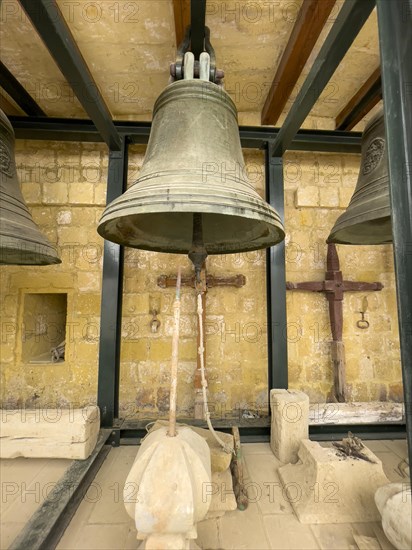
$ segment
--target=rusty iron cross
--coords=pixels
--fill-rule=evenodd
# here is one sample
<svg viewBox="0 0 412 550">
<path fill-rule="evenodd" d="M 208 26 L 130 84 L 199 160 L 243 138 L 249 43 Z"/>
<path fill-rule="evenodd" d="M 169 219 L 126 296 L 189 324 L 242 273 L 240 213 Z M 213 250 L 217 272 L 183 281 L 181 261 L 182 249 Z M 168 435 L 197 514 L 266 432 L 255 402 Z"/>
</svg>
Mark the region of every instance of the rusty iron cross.
<svg viewBox="0 0 412 550">
<path fill-rule="evenodd" d="M 366 282 L 349 281 L 343 280 L 343 276 L 340 267 L 339 259 L 335 244 L 329 242 L 327 253 L 327 268 L 325 280 L 321 281 L 301 282 L 299 283 L 287 282 L 286 285 L 287 290 L 298 291 L 324 292 L 329 303 L 329 313 L 332 335 L 332 356 L 334 371 L 334 382 L 335 396 L 338 402 L 344 402 L 346 399 L 346 390 L 345 369 L 344 346 L 342 339 L 343 315 L 343 300 L 345 292 L 360 291 L 382 291 L 383 285 L 379 282 L 370 283 Z"/>
<path fill-rule="evenodd" d="M 200 292 L 202 297 L 202 322 L 204 327 L 206 322 L 206 294 L 209 289 L 215 287 L 233 287 L 240 288 L 246 284 L 246 279 L 244 275 L 238 275 L 226 277 L 215 276 L 207 274 L 205 264 L 201 270 L 200 283 L 196 282 L 195 275 L 187 276 L 182 276 L 181 281 L 181 286 L 188 286 L 193 288 Z M 195 409 L 194 413 L 195 419 L 203 419 L 204 413 L 203 404 L 200 363 L 200 358 L 197 353 L 197 366 L 194 379 L 195 395 Z M 176 287 L 177 276 L 171 276 L 161 275 L 158 279 L 158 287 L 165 288 Z M 198 329 L 197 340 L 197 345 L 200 346 L 200 333 Z M 203 346 L 206 350 L 205 338 L 203 338 Z"/>
</svg>

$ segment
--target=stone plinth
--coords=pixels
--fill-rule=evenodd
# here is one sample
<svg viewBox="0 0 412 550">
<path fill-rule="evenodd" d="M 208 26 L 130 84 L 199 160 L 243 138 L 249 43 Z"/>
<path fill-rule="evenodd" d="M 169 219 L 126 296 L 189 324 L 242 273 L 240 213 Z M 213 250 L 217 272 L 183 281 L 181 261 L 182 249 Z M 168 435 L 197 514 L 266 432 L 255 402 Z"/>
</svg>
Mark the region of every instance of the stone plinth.
<svg viewBox="0 0 412 550">
<path fill-rule="evenodd" d="M 298 458 L 298 451 L 301 440 L 308 438 L 309 414 L 309 398 L 305 393 L 295 390 L 273 389 L 270 393 L 272 419 L 271 424 L 271 447 L 274 454 L 281 462 L 288 463 L 295 463 Z"/>
<path fill-rule="evenodd" d="M 374 500 L 375 493 L 378 488 L 388 483 L 388 479 L 384 473 L 381 461 L 366 447 L 361 451 L 370 461 L 354 458 L 342 457 L 335 448 L 325 448 L 314 442 L 307 440 L 302 440 L 299 450 L 299 464 L 282 466 L 278 472 L 283 485 L 285 493 L 301 523 L 309 524 L 371 522 L 380 520 L 380 515 Z"/>
<path fill-rule="evenodd" d="M 379 488 L 376 493 L 375 497 L 375 501 L 382 517 L 382 525 L 384 533 L 397 550 L 411 549 L 412 545 L 412 501 L 411 486 L 408 479 L 403 483 L 393 483 Z"/>
<path fill-rule="evenodd" d="M 210 507 L 206 516 L 205 519 L 209 519 L 222 516 L 229 511 L 233 511 L 237 509 L 237 504 L 233 489 L 233 479 L 229 468 L 224 472 L 218 472 L 212 473 L 212 478 L 211 483 L 206 485 L 203 490 L 204 498 L 208 498 L 211 494 L 211 500 Z"/>
<path fill-rule="evenodd" d="M 230 466 L 233 453 L 225 452 L 216 440 L 210 430 L 198 427 L 190 426 L 192 430 L 203 438 L 209 446 L 211 459 L 211 469 L 212 473 L 225 472 Z M 233 450 L 234 443 L 233 442 L 233 435 L 218 431 L 217 432 L 219 437 L 228 448 Z M 159 420 L 150 428 L 149 433 L 158 429 L 168 426 L 168 421 Z M 177 423 L 178 428 L 186 425 L 182 423 Z"/>
<path fill-rule="evenodd" d="M 0 423 L 0 458 L 13 458 L 17 457 L 36 458 L 50 458 L 83 459 L 88 458 L 95 447 L 100 427 L 100 413 L 97 406 L 92 406 L 81 409 L 31 409 L 1 410 Z"/>
</svg>

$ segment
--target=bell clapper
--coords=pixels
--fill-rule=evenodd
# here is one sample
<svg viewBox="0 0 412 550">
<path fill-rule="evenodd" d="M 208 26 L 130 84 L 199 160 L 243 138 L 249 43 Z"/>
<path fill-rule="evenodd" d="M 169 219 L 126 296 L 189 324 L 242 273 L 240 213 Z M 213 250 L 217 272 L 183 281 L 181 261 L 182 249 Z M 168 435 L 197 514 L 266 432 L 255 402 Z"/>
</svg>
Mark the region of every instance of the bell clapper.
<svg viewBox="0 0 412 550">
<path fill-rule="evenodd" d="M 201 277 L 200 277 L 202 268 L 206 259 L 208 255 L 203 241 L 202 214 L 198 213 L 193 213 L 193 234 L 192 245 L 188 255 L 194 266 L 195 270 L 195 286 L 200 283 Z"/>
</svg>

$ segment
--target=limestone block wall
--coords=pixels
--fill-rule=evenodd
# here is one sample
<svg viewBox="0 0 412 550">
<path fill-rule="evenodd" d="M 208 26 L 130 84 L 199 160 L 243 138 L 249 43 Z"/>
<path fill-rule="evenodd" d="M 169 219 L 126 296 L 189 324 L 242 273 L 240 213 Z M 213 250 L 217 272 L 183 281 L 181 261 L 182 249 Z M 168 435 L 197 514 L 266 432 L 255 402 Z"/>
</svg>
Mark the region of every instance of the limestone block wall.
<svg viewBox="0 0 412 550">
<path fill-rule="evenodd" d="M 344 278 L 348 280 L 372 282 L 379 281 L 385 286 L 381 292 L 361 292 L 345 293 L 343 304 L 343 337 L 346 353 L 346 369 L 349 398 L 354 401 L 387 400 L 402 401 L 402 391 L 395 284 L 392 245 L 370 246 L 358 246 L 336 245 Z M 286 256 L 287 280 L 295 282 L 302 281 L 323 280 L 326 269 L 326 239 L 336 219 L 346 208 L 352 195 L 357 180 L 360 163 L 360 155 L 341 155 L 289 152 L 285 157 L 284 167 L 287 239 Z M 328 303 L 323 293 L 295 292 L 287 293 L 289 372 L 291 387 L 303 390 L 308 393 L 313 403 L 330 399 L 333 386 L 333 377 L 330 352 L 331 333 L 328 310 Z M 371 325 L 366 331 L 356 327 L 365 298 L 368 304 L 366 318 Z"/>
<path fill-rule="evenodd" d="M 100 144 L 23 141 L 17 141 L 17 165 L 23 193 L 36 222 L 49 239 L 57 245 L 63 261 L 61 265 L 44 267 L 1 266 L 1 400 L 3 406 L 78 406 L 96 402 L 103 242 L 95 230 L 105 203 L 108 159 L 106 146 Z M 211 405 L 215 417 L 251 410 L 267 411 L 267 367 L 265 253 L 261 251 L 247 254 L 210 257 L 207 270 L 214 276 L 245 275 L 247 284 L 241 288 L 211 288 L 207 294 L 206 349 Z M 171 347 L 173 290 L 157 287 L 158 275 L 175 275 L 179 263 L 186 274 L 192 271 L 187 258 L 126 249 L 125 259 L 120 392 L 121 413 L 127 417 L 164 415 L 168 407 L 168 377 Z M 385 288 L 381 292 L 367 293 L 369 329 L 364 332 L 355 326 L 365 293 L 349 293 L 344 300 L 344 335 L 349 393 L 353 400 L 402 400 L 393 267 L 391 246 L 373 247 L 339 247 L 342 271 L 347 279 L 383 282 Z M 326 237 L 335 220 L 347 205 L 357 178 L 360 156 L 288 153 L 285 159 L 285 177 L 287 252 L 287 280 L 323 280 L 326 264 Z M 288 338 L 290 387 L 307 391 L 312 401 L 325 401 L 331 397 L 332 377 L 329 345 L 330 333 L 326 298 L 317 294 L 288 292 Z M 26 336 L 23 320 L 25 295 L 37 293 L 67 293 L 66 357 L 63 363 L 34 365 L 23 361 L 22 343 Z M 180 416 L 191 415 L 194 403 L 193 380 L 196 363 L 196 324 L 195 297 L 192 289 L 183 288 L 182 297 L 178 407 Z M 264 195 L 264 160 L 262 152 L 244 151 L 248 172 L 260 195 Z M 145 148 L 133 146 L 129 156 L 129 183 L 137 179 Z M 157 309 L 160 326 L 157 334 L 150 331 L 151 309 Z M 36 337 L 51 337 L 44 331 Z"/>
<path fill-rule="evenodd" d="M 216 417 L 242 413 L 246 409 L 267 410 L 267 365 L 265 251 L 259 251 L 246 254 L 212 256 L 207 259 L 207 270 L 211 275 L 225 277 L 242 273 L 246 278 L 246 284 L 243 288 L 225 287 L 210 288 L 206 298 L 206 363 L 211 397 L 210 406 Z M 128 249 L 126 253 L 124 277 L 123 325 L 126 332 L 121 351 L 120 406 L 125 416 L 165 415 L 168 410 L 170 357 L 172 341 L 174 289 L 162 289 L 157 284 L 159 275 L 175 275 L 180 264 L 184 275 L 191 275 L 193 268 L 186 256 L 154 253 Z M 181 416 L 193 415 L 194 403 L 194 376 L 196 367 L 197 341 L 196 297 L 193 288 L 182 288 L 179 354 L 178 411 Z M 246 150 L 245 155 L 249 177 L 262 197 L 264 196 L 264 176 L 263 153 Z M 129 182 L 135 181 L 144 155 L 142 147 L 131 147 L 129 151 Z M 158 333 L 151 333 L 151 309 L 158 309 L 160 325 Z"/>
<path fill-rule="evenodd" d="M 105 204 L 107 173 L 107 155 L 105 146 L 99 144 L 27 141 L 17 140 L 16 145 L 16 165 L 24 196 L 35 221 L 43 232 L 58 248 L 62 263 L 54 266 L 1 266 L 1 279 L 1 401 L 3 406 L 17 407 L 78 406 L 96 402 L 98 339 L 99 334 L 103 240 L 96 233 L 96 225 Z M 24 324 L 24 300 L 26 294 L 67 293 L 66 338 L 65 362 L 53 364 L 31 364 L 24 360 L 23 343 L 30 337 L 47 343 L 51 349 L 60 343 L 53 329 L 53 317 L 43 310 L 44 326 L 32 337 L 32 327 Z M 39 306 L 35 314 L 41 314 Z"/>
</svg>

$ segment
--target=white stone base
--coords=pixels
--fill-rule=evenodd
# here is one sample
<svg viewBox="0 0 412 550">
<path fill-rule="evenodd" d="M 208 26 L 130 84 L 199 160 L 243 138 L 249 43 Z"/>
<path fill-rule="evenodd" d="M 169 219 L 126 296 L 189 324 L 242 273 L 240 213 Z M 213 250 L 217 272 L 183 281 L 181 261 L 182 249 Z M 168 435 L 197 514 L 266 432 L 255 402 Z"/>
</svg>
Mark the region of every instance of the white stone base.
<svg viewBox="0 0 412 550">
<path fill-rule="evenodd" d="M 406 550 L 412 548 L 412 501 L 411 486 L 409 480 L 402 483 L 392 483 L 386 486 L 380 487 L 377 491 L 375 497 L 375 501 L 382 517 L 382 525 L 384 533 L 397 550 Z"/>
<path fill-rule="evenodd" d="M 100 413 L 97 406 L 90 406 L 82 409 L 39 409 L 31 410 L 25 409 L 9 410 L 1 409 L 0 422 L 0 458 L 13 458 L 17 457 L 40 458 L 85 459 L 89 457 L 96 444 L 100 427 Z"/>
<path fill-rule="evenodd" d="M 274 389 L 270 391 L 271 413 L 271 436 L 270 445 L 275 456 L 283 463 L 296 462 L 298 458 L 298 451 L 301 440 L 309 438 L 309 398 L 305 393 L 296 390 Z"/>
<path fill-rule="evenodd" d="M 212 473 L 225 472 L 230 466 L 233 453 L 225 452 L 216 440 L 210 430 L 198 427 L 190 426 L 192 430 L 203 438 L 209 446 L 211 458 L 211 465 Z M 217 433 L 225 445 L 232 450 L 234 444 L 232 435 L 223 432 L 217 431 Z M 168 421 L 162 420 L 157 420 L 154 425 L 150 428 L 149 433 L 161 428 L 168 426 Z M 186 425 L 182 423 L 177 423 L 177 428 Z"/>
<path fill-rule="evenodd" d="M 388 479 L 384 473 L 381 462 L 366 446 L 362 451 L 373 463 L 364 460 L 340 456 L 337 449 L 321 447 L 318 443 L 307 440 L 302 440 L 299 450 L 299 461 L 296 465 L 289 464 L 279 468 L 278 472 L 288 498 L 300 522 L 306 524 L 369 522 L 380 521 L 380 515 L 374 500 L 375 493 L 378 488 L 388 483 Z"/>
</svg>

